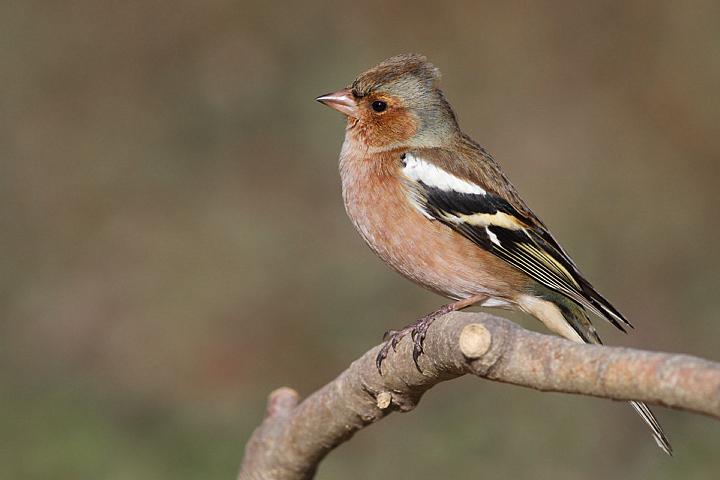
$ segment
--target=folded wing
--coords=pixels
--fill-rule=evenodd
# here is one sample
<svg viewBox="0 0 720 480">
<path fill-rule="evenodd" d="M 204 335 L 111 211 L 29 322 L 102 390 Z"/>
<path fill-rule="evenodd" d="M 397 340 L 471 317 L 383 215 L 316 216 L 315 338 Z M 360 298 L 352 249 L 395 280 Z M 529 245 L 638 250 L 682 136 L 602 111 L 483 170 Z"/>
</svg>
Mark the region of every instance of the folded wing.
<svg viewBox="0 0 720 480">
<path fill-rule="evenodd" d="M 487 250 L 544 286 L 564 295 L 596 314 L 606 319 L 622 331 L 630 324 L 580 273 L 573 262 L 542 223 L 524 204 L 517 204 L 517 196 L 514 191 L 510 194 L 492 191 L 480 178 L 474 178 L 466 172 L 451 172 L 452 163 L 448 162 L 447 156 L 437 150 L 430 149 L 417 152 L 407 152 L 402 157 L 402 170 L 410 198 L 415 207 L 429 219 L 441 222 L 468 238 L 481 248 Z"/>
</svg>

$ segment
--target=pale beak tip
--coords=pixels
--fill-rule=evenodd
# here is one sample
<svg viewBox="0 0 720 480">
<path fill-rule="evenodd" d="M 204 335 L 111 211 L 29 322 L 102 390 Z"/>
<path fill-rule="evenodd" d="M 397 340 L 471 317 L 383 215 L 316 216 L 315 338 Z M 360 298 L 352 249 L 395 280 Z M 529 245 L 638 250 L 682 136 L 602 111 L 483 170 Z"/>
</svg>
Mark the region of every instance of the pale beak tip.
<svg viewBox="0 0 720 480">
<path fill-rule="evenodd" d="M 337 98 L 337 95 L 334 93 L 328 93 L 316 97 L 315 99 L 317 102 L 324 103 L 331 101 Z"/>
<path fill-rule="evenodd" d="M 336 92 L 333 92 L 318 96 L 315 100 L 323 104 L 348 116 L 357 118 L 358 114 L 357 109 L 358 106 L 351 92 L 347 88 Z"/>
</svg>

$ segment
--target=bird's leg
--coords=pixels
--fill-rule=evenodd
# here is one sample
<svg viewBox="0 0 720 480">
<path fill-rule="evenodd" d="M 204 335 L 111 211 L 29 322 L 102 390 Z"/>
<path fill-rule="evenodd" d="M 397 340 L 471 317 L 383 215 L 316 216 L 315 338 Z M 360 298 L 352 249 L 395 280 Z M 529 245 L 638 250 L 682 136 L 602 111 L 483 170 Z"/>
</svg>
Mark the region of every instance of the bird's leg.
<svg viewBox="0 0 720 480">
<path fill-rule="evenodd" d="M 486 294 L 477 295 L 455 302 L 447 304 L 432 312 L 409 325 L 399 330 L 389 330 L 384 336 L 385 343 L 381 348 L 376 358 L 376 365 L 380 374 L 382 374 L 381 367 L 391 348 L 395 351 L 397 346 L 401 339 L 409 333 L 414 343 L 413 352 L 413 359 L 417 369 L 421 372 L 418 362 L 419 357 L 423 352 L 423 344 L 429 327 L 437 318 L 453 311 L 458 311 L 488 299 Z"/>
</svg>

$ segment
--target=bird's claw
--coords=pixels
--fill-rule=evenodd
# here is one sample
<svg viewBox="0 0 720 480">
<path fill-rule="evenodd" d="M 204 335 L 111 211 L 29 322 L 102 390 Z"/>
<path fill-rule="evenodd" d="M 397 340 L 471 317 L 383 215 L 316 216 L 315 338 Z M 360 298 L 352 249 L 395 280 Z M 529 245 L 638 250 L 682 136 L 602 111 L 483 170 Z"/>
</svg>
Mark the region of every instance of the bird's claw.
<svg viewBox="0 0 720 480">
<path fill-rule="evenodd" d="M 408 329 L 406 328 L 401 330 L 389 330 L 384 334 L 383 339 L 385 342 L 378 353 L 376 360 L 376 366 L 381 376 L 382 374 L 381 367 L 391 348 L 396 353 L 398 342 L 408 333 Z"/>
<path fill-rule="evenodd" d="M 387 357 L 387 355 L 389 348 L 390 345 L 387 341 L 381 348 L 376 358 L 376 367 L 380 375 L 382 375 L 382 371 L 381 368 L 383 360 Z"/>
<path fill-rule="evenodd" d="M 413 360 L 418 371 L 422 373 L 422 371 L 419 365 L 418 360 L 423 351 L 424 341 L 426 337 L 428 329 L 434 318 L 427 318 L 420 322 L 419 321 L 416 327 L 412 329 L 411 335 L 414 344 L 413 347 Z"/>
<path fill-rule="evenodd" d="M 438 311 L 424 317 L 412 324 L 400 330 L 389 330 L 384 334 L 383 339 L 385 343 L 381 348 L 376 358 L 376 366 L 381 376 L 383 374 L 381 369 L 383 361 L 387 358 L 390 348 L 395 352 L 400 341 L 409 333 L 413 342 L 413 350 L 412 355 L 414 363 L 418 371 L 422 374 L 422 370 L 419 365 L 419 359 L 423 352 L 424 341 L 426 337 L 428 329 L 437 316 L 447 313 L 444 308 Z"/>
</svg>

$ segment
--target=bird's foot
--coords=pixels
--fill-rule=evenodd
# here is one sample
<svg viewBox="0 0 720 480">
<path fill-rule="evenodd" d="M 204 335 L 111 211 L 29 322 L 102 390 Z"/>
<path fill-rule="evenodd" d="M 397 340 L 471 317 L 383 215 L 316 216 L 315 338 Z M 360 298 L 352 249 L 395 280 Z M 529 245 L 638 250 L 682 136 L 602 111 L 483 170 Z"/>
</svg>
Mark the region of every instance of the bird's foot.
<svg viewBox="0 0 720 480">
<path fill-rule="evenodd" d="M 423 351 L 423 346 L 427 331 L 430 326 L 437 318 L 454 310 L 455 310 L 455 304 L 448 304 L 429 314 L 421 318 L 415 322 L 399 330 L 389 330 L 384 336 L 385 343 L 381 348 L 376 358 L 376 365 L 378 372 L 382 375 L 381 367 L 391 348 L 395 353 L 398 343 L 409 333 L 413 341 L 413 360 L 418 371 L 422 373 L 418 360 Z"/>
</svg>

